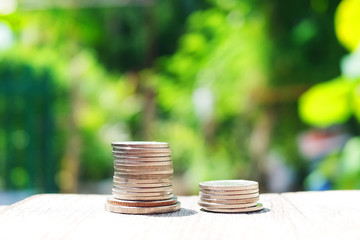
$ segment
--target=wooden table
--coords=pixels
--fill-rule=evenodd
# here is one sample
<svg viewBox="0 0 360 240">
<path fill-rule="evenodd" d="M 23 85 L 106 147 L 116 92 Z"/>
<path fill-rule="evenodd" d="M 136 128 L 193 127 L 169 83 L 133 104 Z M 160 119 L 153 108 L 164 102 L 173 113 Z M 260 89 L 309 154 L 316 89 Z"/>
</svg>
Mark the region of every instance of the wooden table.
<svg viewBox="0 0 360 240">
<path fill-rule="evenodd" d="M 178 197 L 182 204 L 182 209 L 175 213 L 152 215 L 127 215 L 111 213 L 104 210 L 106 195 L 66 195 L 56 194 L 36 195 L 0 210 L 0 239 L 89 239 L 199 239 L 264 239 L 268 240 L 277 239 L 339 239 L 343 240 L 354 239 L 360 240 L 360 191 L 329 191 L 327 192 L 304 192 L 277 194 L 261 194 L 261 201 L 266 208 L 258 213 L 244 214 L 224 214 L 204 212 L 197 205 L 198 196 Z"/>
</svg>

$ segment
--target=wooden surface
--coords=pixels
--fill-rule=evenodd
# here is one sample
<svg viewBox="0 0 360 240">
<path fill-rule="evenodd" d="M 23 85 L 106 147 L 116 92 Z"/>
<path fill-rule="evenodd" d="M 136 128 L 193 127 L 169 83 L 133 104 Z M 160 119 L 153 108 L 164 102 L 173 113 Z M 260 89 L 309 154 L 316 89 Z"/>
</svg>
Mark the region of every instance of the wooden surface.
<svg viewBox="0 0 360 240">
<path fill-rule="evenodd" d="M 331 191 L 327 192 L 305 192 L 278 194 L 262 194 L 260 200 L 266 208 L 260 212 L 248 214 L 226 214 L 203 212 L 197 204 L 198 196 L 184 197 L 178 197 L 182 204 L 182 209 L 174 213 L 154 215 L 126 215 L 111 213 L 104 210 L 106 195 L 36 195 L 5 208 L 0 214 L 0 239 L 104 239 L 108 238 L 115 239 L 262 239 L 270 240 L 275 239 L 339 239 L 343 240 L 354 239 L 360 239 L 360 191 Z"/>
<path fill-rule="evenodd" d="M 6 210 L 8 206 L 4 205 L 0 205 L 0 214 Z"/>
</svg>

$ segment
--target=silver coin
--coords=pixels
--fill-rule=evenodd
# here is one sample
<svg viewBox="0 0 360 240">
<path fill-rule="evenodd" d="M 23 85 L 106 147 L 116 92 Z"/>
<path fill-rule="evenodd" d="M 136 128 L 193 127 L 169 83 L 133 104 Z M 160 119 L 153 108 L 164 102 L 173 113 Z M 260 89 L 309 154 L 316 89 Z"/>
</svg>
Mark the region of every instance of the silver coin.
<svg viewBox="0 0 360 240">
<path fill-rule="evenodd" d="M 166 174 L 173 174 L 174 172 L 174 170 L 173 169 L 169 170 L 158 171 L 152 170 L 139 170 L 141 169 L 135 170 L 131 170 L 118 168 L 114 168 L 114 173 L 119 174 L 125 174 L 142 175 L 149 175 Z"/>
<path fill-rule="evenodd" d="M 163 157 L 141 157 L 129 156 L 119 155 L 115 155 L 114 158 L 114 162 L 117 161 L 127 161 L 132 162 L 130 161 L 137 162 L 158 162 L 171 161 L 171 157 L 167 156 Z"/>
<path fill-rule="evenodd" d="M 125 160 L 114 160 L 114 165 L 119 166 L 130 166 L 128 167 L 135 166 L 143 167 L 152 166 L 173 166 L 173 164 L 171 160 L 169 161 L 135 161 L 129 160 L 131 161 Z"/>
<path fill-rule="evenodd" d="M 126 147 L 128 148 L 120 147 L 113 147 L 113 151 L 115 152 L 128 153 L 163 153 L 171 153 L 171 149 L 169 148 L 132 148 Z"/>
<path fill-rule="evenodd" d="M 207 202 L 207 203 L 224 204 L 241 204 L 246 203 L 257 202 L 259 201 L 259 197 L 252 198 L 238 199 L 213 199 L 201 198 L 200 196 L 200 201 Z"/>
<path fill-rule="evenodd" d="M 106 202 L 112 205 L 128 206 L 139 207 L 146 207 L 165 206 L 172 205 L 177 203 L 177 197 L 175 196 L 171 198 L 166 200 L 148 201 L 138 201 L 124 200 L 120 200 L 113 197 L 108 197 Z"/>
<path fill-rule="evenodd" d="M 112 193 L 117 196 L 125 196 L 130 198 L 133 197 L 161 197 L 166 196 L 164 197 L 171 195 L 172 193 L 171 191 L 161 192 L 140 192 L 118 191 L 117 189 L 113 188 Z"/>
<path fill-rule="evenodd" d="M 113 194 L 113 195 L 116 199 L 123 200 L 134 200 L 132 201 L 138 200 L 145 201 L 162 200 L 171 199 L 173 196 L 173 194 L 166 195 L 162 196 L 131 196 L 119 194 Z"/>
<path fill-rule="evenodd" d="M 119 190 L 115 188 L 113 188 L 112 191 L 112 193 L 117 195 L 117 196 L 121 195 L 122 196 L 126 196 L 130 197 L 134 196 L 139 197 L 149 197 L 164 196 L 168 196 L 172 194 L 172 192 L 171 191 L 153 192 L 135 192 L 125 191 Z"/>
<path fill-rule="evenodd" d="M 168 154 L 172 152 L 170 148 L 148 148 L 150 149 L 142 148 L 115 148 L 117 147 L 113 148 L 113 152 L 126 153 L 130 154 L 135 153 L 133 154 L 142 153 L 147 153 L 151 154 L 162 153 L 166 153 Z"/>
<path fill-rule="evenodd" d="M 139 187 L 127 187 L 119 186 L 115 184 L 114 183 L 114 188 L 121 191 L 139 192 L 157 192 L 172 191 L 172 185 L 164 187 L 145 187 L 147 188 Z"/>
<path fill-rule="evenodd" d="M 127 142 L 113 142 L 110 144 L 114 147 L 127 147 L 144 148 L 169 148 L 169 144 L 165 142 L 161 142 L 143 141 L 129 141 Z"/>
<path fill-rule="evenodd" d="M 259 193 L 244 194 L 240 195 L 219 195 L 205 194 L 200 192 L 200 197 L 204 199 L 215 199 L 219 200 L 220 199 L 244 199 L 258 197 L 259 195 Z"/>
<path fill-rule="evenodd" d="M 170 165 L 166 166 L 166 165 L 155 166 L 147 165 L 149 166 L 139 165 L 141 166 L 135 165 L 118 165 L 114 164 L 114 168 L 126 171 L 128 170 L 131 171 L 141 171 L 145 170 L 154 171 L 160 171 L 173 170 L 173 167 Z"/>
<path fill-rule="evenodd" d="M 260 203 L 257 204 L 257 205 L 253 207 L 241 208 L 216 208 L 204 207 L 204 210 L 213 212 L 226 213 L 244 213 L 249 212 L 258 211 L 263 209 L 263 205 Z"/>
<path fill-rule="evenodd" d="M 123 182 L 119 182 L 115 180 L 113 182 L 113 186 L 121 187 L 126 188 L 126 187 L 135 188 L 145 188 L 162 187 L 167 187 L 172 185 L 172 182 L 156 183 L 135 183 Z"/>
<path fill-rule="evenodd" d="M 145 180 L 156 179 L 169 179 L 173 177 L 173 174 L 132 174 L 120 173 L 114 172 L 114 176 L 122 178 L 133 179 Z"/>
<path fill-rule="evenodd" d="M 113 156 L 116 157 L 153 157 L 169 157 L 171 156 L 171 152 L 156 153 L 146 152 L 129 152 L 112 151 Z"/>
<path fill-rule="evenodd" d="M 217 190 L 242 190 L 258 188 L 258 184 L 256 181 L 242 180 L 219 180 L 217 181 L 213 181 L 203 182 L 199 184 L 200 189 Z"/>
<path fill-rule="evenodd" d="M 173 167 L 171 166 L 145 166 L 131 165 L 133 166 L 125 165 L 114 165 L 114 169 L 118 170 L 129 171 L 168 171 L 173 170 Z"/>
<path fill-rule="evenodd" d="M 258 191 L 257 187 L 256 189 L 240 190 L 235 191 L 229 190 L 220 191 L 214 190 L 201 189 L 200 191 L 205 194 L 220 195 L 239 195 L 253 193 L 257 193 Z"/>
<path fill-rule="evenodd" d="M 213 208 L 242 208 L 253 207 L 257 205 L 257 202 L 246 203 L 240 204 L 220 204 L 208 203 L 200 201 L 198 202 L 199 206 Z"/>
<path fill-rule="evenodd" d="M 133 184 L 156 184 L 160 183 L 169 184 L 169 182 L 171 186 L 172 181 L 172 177 L 166 178 L 145 179 L 131 179 L 122 177 L 114 176 L 113 175 L 113 180 L 121 183 L 128 184 L 126 183 Z"/>
<path fill-rule="evenodd" d="M 166 206 L 146 207 L 134 207 L 122 206 L 114 205 L 107 203 L 105 203 L 105 210 L 112 212 L 118 213 L 129 214 L 150 214 L 165 213 L 177 211 L 181 208 L 181 205 L 179 201 L 175 204 Z"/>
</svg>

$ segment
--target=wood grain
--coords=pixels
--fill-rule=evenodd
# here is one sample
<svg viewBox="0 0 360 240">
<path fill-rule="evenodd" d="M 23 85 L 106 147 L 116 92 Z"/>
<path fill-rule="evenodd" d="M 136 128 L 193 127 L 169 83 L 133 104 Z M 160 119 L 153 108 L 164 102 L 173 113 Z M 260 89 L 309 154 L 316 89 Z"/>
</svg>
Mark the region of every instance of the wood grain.
<svg viewBox="0 0 360 240">
<path fill-rule="evenodd" d="M 198 196 L 184 197 L 178 197 L 182 204 L 182 209 L 175 213 L 152 215 L 127 215 L 111 213 L 104 210 L 104 204 L 108 195 L 36 195 L 8 207 L 0 213 L 0 239 L 104 239 L 108 238 L 115 239 L 267 239 L 340 239 L 344 240 L 353 239 L 360 239 L 360 191 L 332 191 L 328 192 L 305 192 L 278 194 L 261 194 L 260 199 L 266 209 L 256 213 L 242 214 L 234 214 L 212 213 L 202 211 L 197 204 Z"/>
</svg>

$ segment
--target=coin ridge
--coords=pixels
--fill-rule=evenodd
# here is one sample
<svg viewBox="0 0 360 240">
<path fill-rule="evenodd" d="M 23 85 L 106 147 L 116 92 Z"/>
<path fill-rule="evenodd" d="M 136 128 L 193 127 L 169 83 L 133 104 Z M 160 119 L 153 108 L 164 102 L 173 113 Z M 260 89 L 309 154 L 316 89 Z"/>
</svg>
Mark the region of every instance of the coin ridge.
<svg viewBox="0 0 360 240">
<path fill-rule="evenodd" d="M 173 188 L 172 185 L 163 187 L 150 187 L 146 188 L 142 187 L 121 187 L 114 185 L 113 184 L 113 188 L 117 188 L 116 189 L 121 191 L 138 192 L 157 192 L 168 191 L 172 191 Z"/>
<path fill-rule="evenodd" d="M 113 197 L 109 197 L 107 198 L 107 202 L 114 205 L 127 206 L 142 207 L 161 206 L 165 206 L 169 205 L 176 204 L 177 201 L 177 197 L 175 195 L 173 198 L 165 200 L 149 201 L 138 201 L 124 200 L 120 200 Z"/>
<path fill-rule="evenodd" d="M 152 170 L 146 171 L 137 171 L 118 169 L 114 169 L 114 173 L 118 175 L 121 174 L 139 175 L 145 175 L 149 177 L 149 179 L 152 175 L 169 174 L 173 174 L 174 172 L 174 170 L 173 169 L 169 170 L 159 171 L 150 171 Z M 145 176 L 144 177 L 145 179 Z"/>
<path fill-rule="evenodd" d="M 175 195 L 171 194 L 167 196 L 155 196 L 147 197 L 143 196 L 139 197 L 135 196 L 128 196 L 113 194 L 114 197 L 120 200 L 139 200 L 143 201 L 158 200 L 165 200 L 170 199 Z"/>
<path fill-rule="evenodd" d="M 142 162 L 158 162 L 171 161 L 172 163 L 172 159 L 171 156 L 155 156 L 151 157 L 135 156 L 123 156 L 113 155 L 114 161 L 125 161 Z"/>
<path fill-rule="evenodd" d="M 170 154 L 171 156 L 171 151 L 172 150 L 168 149 L 161 151 L 155 151 L 137 150 L 125 150 L 113 149 L 112 152 L 114 154 L 118 154 L 122 155 L 123 154 L 128 155 L 132 155 L 136 156 L 138 154 L 142 155 L 142 154 L 146 155 L 147 154 L 155 154 L 153 155 L 162 154 Z"/>
<path fill-rule="evenodd" d="M 250 212 L 259 211 L 263 209 L 263 204 L 259 203 L 254 207 L 245 208 L 241 208 L 227 209 L 221 208 L 223 209 L 217 208 L 212 208 L 204 207 L 203 209 L 210 212 L 227 213 L 246 213 Z"/>
<path fill-rule="evenodd" d="M 150 183 L 148 184 L 165 183 L 172 183 L 172 177 L 166 178 L 148 179 L 128 179 L 130 178 L 119 177 L 114 175 L 113 178 L 113 180 L 115 180 L 119 182 L 134 184 L 135 183 L 139 184 L 143 184 Z"/>
<path fill-rule="evenodd" d="M 145 166 L 143 167 L 152 166 L 169 166 L 173 167 L 173 164 L 171 160 L 169 161 L 131 161 L 133 160 L 128 161 L 114 160 L 113 164 L 115 165 L 126 166 Z"/>
<path fill-rule="evenodd" d="M 161 157 L 171 157 L 171 153 L 145 153 L 147 152 L 141 153 L 131 153 L 115 152 L 113 151 L 112 153 L 113 157 L 137 157 L 142 158 L 146 157 L 150 158 Z"/>
<path fill-rule="evenodd" d="M 159 171 L 166 170 L 173 170 L 173 166 L 150 166 L 152 165 L 146 166 L 136 166 L 138 165 L 130 166 L 125 166 L 121 165 L 121 166 L 114 164 L 114 168 L 126 170 L 131 170 L 140 171 L 137 169 L 144 170 L 152 170 Z"/>
<path fill-rule="evenodd" d="M 217 208 L 221 208 L 219 209 L 226 208 L 246 208 L 256 206 L 258 202 L 257 201 L 255 202 L 246 203 L 238 204 L 223 204 L 205 203 L 200 201 L 199 200 L 198 205 L 202 207 Z"/>
<path fill-rule="evenodd" d="M 123 206 L 111 205 L 107 203 L 105 203 L 105 210 L 112 212 L 118 213 L 131 214 L 148 214 L 165 213 L 174 212 L 180 210 L 181 206 L 181 202 L 177 202 L 176 204 L 164 206 L 148 207 L 131 207 Z"/>
<path fill-rule="evenodd" d="M 260 198 L 258 197 L 249 198 L 241 199 L 213 199 L 201 198 L 200 196 L 200 200 L 206 202 L 210 203 L 227 204 L 238 204 L 252 202 L 258 202 Z"/>
<path fill-rule="evenodd" d="M 170 148 L 169 143 L 165 142 L 147 141 L 126 141 L 122 142 L 112 142 L 111 145 L 112 146 L 136 147 L 140 148 Z"/>
<path fill-rule="evenodd" d="M 119 173 L 114 172 L 114 176 L 121 177 L 121 178 L 134 179 L 144 180 L 157 179 L 165 179 L 172 178 L 173 176 L 173 174 L 133 174 Z"/>
<path fill-rule="evenodd" d="M 136 188 L 148 188 L 165 187 L 172 186 L 172 182 L 156 183 L 132 183 L 126 182 L 128 183 L 123 182 L 119 182 L 115 180 L 113 180 L 113 186 L 125 187 Z"/>
<path fill-rule="evenodd" d="M 259 196 L 259 193 L 254 193 L 238 195 L 213 195 L 200 193 L 200 197 L 202 198 L 209 199 L 239 199 L 243 199 L 257 197 Z"/>
<path fill-rule="evenodd" d="M 113 152 L 128 153 L 170 153 L 172 152 L 170 148 L 123 148 L 113 147 Z"/>
<path fill-rule="evenodd" d="M 236 190 L 220 191 L 216 191 L 201 189 L 200 190 L 201 193 L 215 195 L 242 195 L 246 194 L 255 193 L 259 192 L 258 188 L 254 189 L 238 190 Z"/>
<path fill-rule="evenodd" d="M 201 182 L 198 186 L 202 189 L 219 190 L 243 190 L 247 189 L 258 188 L 258 182 L 254 181 L 246 180 L 218 180 L 214 181 Z"/>
<path fill-rule="evenodd" d="M 164 196 L 168 196 L 172 195 L 172 190 L 168 191 L 156 192 L 136 192 L 124 191 L 118 190 L 113 188 L 112 191 L 113 195 L 121 196 L 132 197 L 132 196 L 139 197 L 155 197 L 160 196 L 160 197 Z"/>
</svg>

